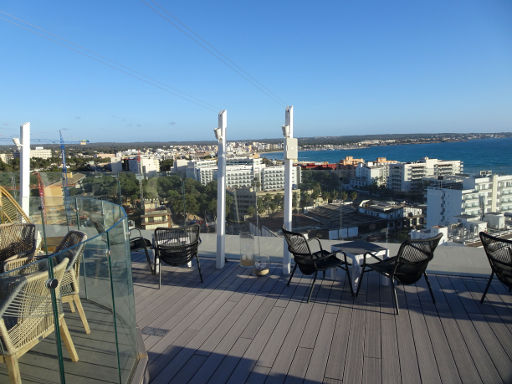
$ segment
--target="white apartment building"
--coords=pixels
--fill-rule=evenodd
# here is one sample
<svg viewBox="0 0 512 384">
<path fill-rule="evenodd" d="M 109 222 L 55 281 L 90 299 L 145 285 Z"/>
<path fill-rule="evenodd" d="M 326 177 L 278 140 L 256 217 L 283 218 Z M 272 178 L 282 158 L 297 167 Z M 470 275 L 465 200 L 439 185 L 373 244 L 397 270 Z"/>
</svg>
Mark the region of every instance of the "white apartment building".
<svg viewBox="0 0 512 384">
<path fill-rule="evenodd" d="M 30 158 L 35 158 L 48 159 L 52 157 L 52 150 L 50 149 L 44 149 L 44 147 L 35 147 L 35 149 L 31 149 L 30 152 Z M 18 152 L 15 156 L 19 156 Z"/>
<path fill-rule="evenodd" d="M 160 172 L 160 162 L 158 158 L 152 156 L 142 155 L 141 156 L 137 156 L 128 160 L 128 167 L 129 171 L 137 174 L 141 174 L 148 175 L 155 174 Z"/>
<path fill-rule="evenodd" d="M 448 161 L 435 159 L 426 157 L 422 160 L 417 162 L 402 163 L 390 164 L 387 182 L 388 189 L 399 192 L 409 192 L 423 189 L 423 179 L 431 177 L 447 176 L 461 174 L 463 171 L 463 163 L 459 160 Z"/>
<path fill-rule="evenodd" d="M 272 166 L 263 168 L 261 175 L 261 189 L 265 191 L 271 191 L 280 190 L 284 189 L 285 174 L 284 173 L 284 166 Z M 301 181 L 301 169 L 298 165 L 292 168 L 292 189 L 297 189 L 298 185 Z"/>
<path fill-rule="evenodd" d="M 268 191 L 282 190 L 284 187 L 284 166 L 278 166 L 266 167 L 263 163 L 261 158 L 235 157 L 226 159 L 226 188 L 248 188 L 257 186 L 258 184 L 261 190 Z M 216 158 L 207 160 L 193 160 L 188 162 L 186 176 L 195 179 L 204 185 L 216 179 L 218 170 Z M 297 186 L 300 182 L 301 171 L 300 167 L 294 167 L 292 174 L 292 182 L 293 188 L 297 188 Z"/>
<path fill-rule="evenodd" d="M 367 164 L 359 163 L 355 169 L 355 177 L 351 179 L 351 185 L 356 188 L 359 187 L 363 187 L 371 185 L 376 182 L 377 186 L 387 185 L 390 167 L 389 164 L 379 164 L 371 162 Z"/>
<path fill-rule="evenodd" d="M 474 217 L 486 221 L 494 221 L 495 215 L 501 213 L 512 212 L 512 175 L 492 175 L 484 177 L 469 177 L 464 180 L 461 189 L 438 188 L 427 188 L 427 227 L 431 227 L 437 225 L 446 225 L 457 223 L 461 217 Z"/>
</svg>

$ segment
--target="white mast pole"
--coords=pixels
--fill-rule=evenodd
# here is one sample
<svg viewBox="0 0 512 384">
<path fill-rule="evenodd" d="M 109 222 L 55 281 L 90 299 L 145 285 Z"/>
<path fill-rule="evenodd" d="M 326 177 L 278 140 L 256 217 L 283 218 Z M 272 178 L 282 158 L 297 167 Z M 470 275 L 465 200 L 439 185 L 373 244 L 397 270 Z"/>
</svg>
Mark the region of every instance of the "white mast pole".
<svg viewBox="0 0 512 384">
<path fill-rule="evenodd" d="M 292 174 L 293 160 L 289 158 L 288 145 L 289 140 L 287 139 L 293 138 L 293 106 L 287 106 L 285 113 L 285 126 L 283 127 L 284 143 L 284 161 L 285 171 L 284 194 L 284 218 L 283 225 L 285 229 L 292 230 Z M 288 275 L 290 272 L 290 255 L 286 241 L 284 240 L 283 252 L 282 271 L 284 275 Z"/>
<path fill-rule="evenodd" d="M 226 206 L 226 138 L 227 116 L 227 111 L 223 110 L 218 115 L 218 127 L 215 131 L 215 134 L 218 141 L 218 159 L 217 188 L 217 222 L 216 226 L 217 232 L 217 242 L 216 265 L 216 269 L 223 269 L 225 262 L 225 228 Z"/>
<path fill-rule="evenodd" d="M 29 207 L 30 185 L 30 122 L 25 122 L 20 128 L 21 147 L 20 150 L 20 198 L 21 206 L 26 215 L 30 217 Z"/>
</svg>

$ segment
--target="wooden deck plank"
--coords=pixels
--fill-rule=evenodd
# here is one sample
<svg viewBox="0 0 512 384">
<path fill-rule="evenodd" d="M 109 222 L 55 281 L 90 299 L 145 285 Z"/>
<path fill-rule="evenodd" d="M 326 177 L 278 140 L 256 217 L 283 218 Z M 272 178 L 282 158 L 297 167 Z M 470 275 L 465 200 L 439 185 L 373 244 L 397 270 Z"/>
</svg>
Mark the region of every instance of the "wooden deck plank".
<svg viewBox="0 0 512 384">
<path fill-rule="evenodd" d="M 402 380 L 399 354 L 400 354 L 397 331 L 396 318 L 395 311 L 393 303 L 391 286 L 388 281 L 388 286 L 381 286 L 379 291 L 380 297 L 381 321 L 381 378 L 383 384 L 400 384 Z"/>
<path fill-rule="evenodd" d="M 469 382 L 482 383 L 482 381 L 466 343 L 457 323 L 450 310 L 450 306 L 440 285 L 436 275 L 429 276 L 436 301 L 436 305 L 446 338 L 452 352 L 452 355 L 457 367 L 460 378 L 463 383 Z"/>
<path fill-rule="evenodd" d="M 484 304 L 480 305 L 479 307 L 487 322 L 493 331 L 509 357 L 512 359 L 512 331 L 498 314 L 495 310 L 493 305 L 486 305 L 484 300 Z M 479 301 L 482 295 L 479 285 L 474 282 L 478 279 L 469 278 L 464 280 L 465 284 L 472 296 L 474 300 Z"/>
<path fill-rule="evenodd" d="M 450 309 L 458 325 L 480 376 L 484 383 L 497 382 L 502 381 L 496 369 L 479 336 L 471 321 L 448 278 L 444 276 L 438 276 L 437 279 L 450 305 Z"/>
<path fill-rule="evenodd" d="M 285 381 L 288 372 L 299 343 L 301 337 L 308 319 L 313 306 L 311 305 L 300 305 L 294 320 L 289 326 L 289 330 L 274 361 L 270 372 L 270 376 L 267 381 L 269 383 L 281 383 Z"/>
<path fill-rule="evenodd" d="M 308 366 L 305 376 L 305 383 L 321 382 L 323 380 L 328 359 L 328 355 L 330 349 L 335 327 L 337 315 L 330 313 L 325 313 L 319 328 L 320 330 L 312 354 L 310 363 Z"/>
<path fill-rule="evenodd" d="M 425 319 L 427 328 L 439 371 L 439 375 L 443 383 L 450 384 L 458 384 L 462 383 L 457 365 L 451 350 L 440 318 L 438 314 L 437 309 L 428 290 L 425 280 L 421 278 L 418 284 L 421 288 L 417 293 Z"/>
<path fill-rule="evenodd" d="M 153 372 L 156 378 L 161 374 L 162 369 L 166 371 L 170 369 L 168 364 L 180 350 L 181 346 L 185 345 L 197 336 L 206 322 L 208 322 L 222 304 L 224 304 L 232 293 L 243 284 L 243 279 L 240 279 L 235 273 L 221 283 L 218 290 L 214 290 L 207 295 L 200 303 L 193 306 L 189 304 L 189 312 L 185 318 L 165 336 L 163 337 L 152 347 L 152 351 L 161 354 L 149 363 L 148 368 Z M 160 353 L 172 347 L 172 353 Z M 188 339 L 189 332 L 195 332 L 192 338 Z"/>
<path fill-rule="evenodd" d="M 401 287 L 397 285 L 396 288 L 400 313 L 395 316 L 397 332 L 397 337 L 399 356 L 400 368 L 402 379 L 402 383 L 406 383 L 410 384 L 421 383 L 418 361 L 414 340 L 410 316 L 404 292 Z"/>
<path fill-rule="evenodd" d="M 244 353 L 252 342 L 253 341 L 249 339 L 239 338 L 235 343 L 232 348 L 227 355 L 223 358 L 221 364 L 218 366 L 213 375 L 210 376 L 208 383 L 217 384 L 226 383 L 229 379 L 233 371 L 243 357 Z"/>
<path fill-rule="evenodd" d="M 302 383 L 305 374 L 312 355 L 312 349 L 306 348 L 298 347 L 295 354 L 287 376 L 285 380 L 285 384 L 291 384 Z"/>
<path fill-rule="evenodd" d="M 344 384 L 357 383 L 357 384 L 361 383 L 363 374 L 365 331 L 365 310 L 368 280 L 365 276 L 360 283 L 361 285 L 359 295 L 355 298 L 352 309 L 353 313 L 351 319 L 346 357 L 344 364 L 345 365 L 342 380 Z"/>
<path fill-rule="evenodd" d="M 233 372 L 233 373 L 228 382 L 229 383 L 240 383 L 245 381 L 257 362 L 276 325 L 283 314 L 285 308 L 279 307 L 273 307 L 261 327 L 257 333 Z"/>
<path fill-rule="evenodd" d="M 422 382 L 433 383 L 441 383 L 439 372 L 430 337 L 417 293 L 417 287 L 410 285 L 403 286 L 409 314 L 411 320 L 411 324 L 420 374 Z"/>
<path fill-rule="evenodd" d="M 345 360 L 347 349 L 351 319 L 353 313 L 352 309 L 353 301 L 349 288 L 345 288 L 348 290 L 340 292 L 338 313 L 330 351 L 325 373 L 325 377 L 342 380 L 345 367 Z M 345 279 L 344 286 L 346 287 L 349 282 Z"/>
<path fill-rule="evenodd" d="M 262 352 L 261 357 L 258 361 L 258 365 L 271 368 L 277 356 L 285 338 L 290 328 L 290 324 L 294 321 L 295 317 L 300 306 L 300 302 L 296 301 L 289 301 L 287 306 L 284 311 L 269 340 Z M 303 285 L 297 287 L 296 291 L 297 295 L 302 296 L 307 288 Z"/>
<path fill-rule="evenodd" d="M 507 382 L 512 380 L 512 362 L 481 311 L 479 303 L 473 300 L 472 296 L 462 278 L 452 278 L 450 281 L 455 290 L 458 292 L 458 296 L 466 309 L 468 316 L 477 332 L 495 367 L 502 378 L 503 382 Z"/>
<path fill-rule="evenodd" d="M 362 379 L 363 383 L 382 382 L 382 369 L 381 365 L 382 361 L 381 350 L 382 350 L 381 339 L 380 297 L 381 281 L 380 275 L 376 273 L 368 273 L 366 277 L 367 281 L 366 307 L 365 316 L 365 324 L 366 322 L 364 341 L 364 350 L 363 354 L 364 358 L 363 362 L 364 366 Z"/>
</svg>

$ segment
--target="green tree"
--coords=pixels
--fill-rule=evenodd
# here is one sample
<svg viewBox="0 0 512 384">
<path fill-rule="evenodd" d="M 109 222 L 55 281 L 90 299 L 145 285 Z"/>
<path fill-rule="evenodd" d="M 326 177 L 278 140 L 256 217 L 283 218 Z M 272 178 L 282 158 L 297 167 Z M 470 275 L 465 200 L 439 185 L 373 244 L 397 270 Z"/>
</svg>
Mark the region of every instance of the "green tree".
<svg viewBox="0 0 512 384">
<path fill-rule="evenodd" d="M 160 160 L 160 171 L 162 172 L 171 171 L 173 166 L 174 161 L 175 160 L 171 159 Z"/>
</svg>

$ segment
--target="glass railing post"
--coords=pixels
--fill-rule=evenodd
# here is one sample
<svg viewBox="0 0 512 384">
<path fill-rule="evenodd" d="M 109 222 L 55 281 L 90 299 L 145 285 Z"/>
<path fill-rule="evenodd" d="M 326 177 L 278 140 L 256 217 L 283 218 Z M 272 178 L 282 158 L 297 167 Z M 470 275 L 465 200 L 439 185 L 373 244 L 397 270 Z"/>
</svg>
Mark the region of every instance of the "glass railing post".
<svg viewBox="0 0 512 384">
<path fill-rule="evenodd" d="M 77 198 L 75 196 L 75 207 L 76 217 L 77 225 L 77 229 L 80 230 L 80 216 L 79 211 Z"/>
<path fill-rule="evenodd" d="M 53 271 L 53 257 L 48 257 L 48 265 L 49 279 L 46 283 L 47 288 L 50 289 L 52 305 L 54 320 L 54 328 L 58 359 L 60 379 L 61 384 L 65 384 L 65 380 L 64 365 L 62 349 L 60 333 L 59 313 L 59 309 L 56 296 L 55 290 L 60 282 L 55 279 Z"/>
<path fill-rule="evenodd" d="M 107 250 L 106 255 L 108 264 L 110 285 L 112 301 L 112 309 L 114 330 L 116 347 L 117 359 L 117 363 L 119 383 L 122 384 L 121 366 L 118 335 L 117 325 L 116 310 L 114 288 L 114 284 L 112 276 L 111 248 L 110 241 L 110 235 L 109 231 L 106 232 L 107 244 Z"/>
<path fill-rule="evenodd" d="M 44 212 L 41 206 L 40 208 L 41 220 L 42 224 L 43 238 L 45 253 L 47 256 L 48 254 L 48 250 L 46 232 L 44 216 Z"/>
</svg>

